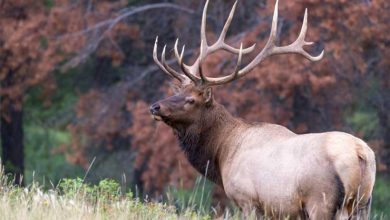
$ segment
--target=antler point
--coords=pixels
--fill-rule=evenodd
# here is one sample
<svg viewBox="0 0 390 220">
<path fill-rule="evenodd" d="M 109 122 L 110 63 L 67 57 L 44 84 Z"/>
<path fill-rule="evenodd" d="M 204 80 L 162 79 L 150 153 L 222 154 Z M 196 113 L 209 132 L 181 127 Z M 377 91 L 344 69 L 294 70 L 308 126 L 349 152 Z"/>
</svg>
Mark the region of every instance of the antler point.
<svg viewBox="0 0 390 220">
<path fill-rule="evenodd" d="M 319 60 L 323 58 L 325 51 L 324 49 L 323 49 L 318 57 L 319 57 Z"/>
</svg>

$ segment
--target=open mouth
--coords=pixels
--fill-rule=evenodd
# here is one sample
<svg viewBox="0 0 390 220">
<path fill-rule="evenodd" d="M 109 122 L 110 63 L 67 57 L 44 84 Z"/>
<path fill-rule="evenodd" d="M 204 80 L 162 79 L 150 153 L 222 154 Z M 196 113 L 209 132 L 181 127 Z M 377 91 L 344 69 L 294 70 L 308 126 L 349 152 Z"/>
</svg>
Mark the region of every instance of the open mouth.
<svg viewBox="0 0 390 220">
<path fill-rule="evenodd" d="M 161 116 L 152 114 L 152 118 L 157 121 L 162 121 L 162 117 Z"/>
</svg>

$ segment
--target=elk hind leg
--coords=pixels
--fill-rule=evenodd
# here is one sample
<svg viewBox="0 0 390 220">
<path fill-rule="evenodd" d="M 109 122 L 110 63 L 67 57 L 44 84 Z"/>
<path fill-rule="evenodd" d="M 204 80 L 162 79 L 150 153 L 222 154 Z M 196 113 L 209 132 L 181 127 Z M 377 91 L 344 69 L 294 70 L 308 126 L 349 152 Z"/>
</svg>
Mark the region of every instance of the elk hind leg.
<svg viewBox="0 0 390 220">
<path fill-rule="evenodd" d="M 354 205 L 351 212 L 350 213 L 350 219 L 355 220 L 355 219 L 362 220 L 367 220 L 369 219 L 371 204 L 371 198 L 369 198 L 367 203 L 363 205 L 359 204 Z"/>
<path fill-rule="evenodd" d="M 307 199 L 304 206 L 306 212 L 311 220 L 326 220 L 337 219 L 343 213 L 341 209 L 343 205 L 344 200 L 345 192 L 343 185 L 338 175 L 335 175 L 333 184 L 324 184 L 322 188 L 316 190 L 319 190 L 312 193 Z"/>
</svg>

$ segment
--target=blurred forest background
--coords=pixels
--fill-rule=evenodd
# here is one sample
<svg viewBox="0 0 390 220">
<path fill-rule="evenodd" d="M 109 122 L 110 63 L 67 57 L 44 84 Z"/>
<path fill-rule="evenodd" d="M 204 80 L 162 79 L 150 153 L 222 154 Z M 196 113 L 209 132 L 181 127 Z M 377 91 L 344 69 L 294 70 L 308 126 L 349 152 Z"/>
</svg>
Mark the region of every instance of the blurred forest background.
<svg viewBox="0 0 390 220">
<path fill-rule="evenodd" d="M 55 184 L 62 178 L 72 178 L 85 175 L 88 168 L 87 181 L 95 182 L 103 178 L 112 178 L 137 189 L 139 195 L 162 196 L 170 186 L 179 189 L 190 189 L 199 175 L 189 164 L 181 151 L 171 130 L 165 125 L 152 120 L 148 111 L 148 105 L 170 93 L 170 79 L 153 63 L 152 52 L 156 35 L 172 49 L 177 36 L 187 47 L 185 60 L 190 61 L 198 53 L 201 12 L 205 1 L 193 0 L 0 0 L 0 59 L 1 159 L 8 173 L 24 174 L 24 184 L 29 184 L 33 180 Z M 229 85 L 215 89 L 215 98 L 233 114 L 249 121 L 263 121 L 281 124 L 298 133 L 338 130 L 351 133 L 365 140 L 376 152 L 379 177 L 374 202 L 380 210 L 389 209 L 390 189 L 390 80 L 390 2 L 386 0 L 280 0 L 278 45 L 290 44 L 299 34 L 305 7 L 309 9 L 309 27 L 307 40 L 318 42 L 309 50 L 316 55 L 325 47 L 325 56 L 321 62 L 311 63 L 298 55 L 284 55 L 270 58 L 244 78 Z M 257 43 L 257 52 L 264 46 L 269 34 L 274 1 L 258 0 L 240 0 L 230 29 L 228 41 L 237 47 L 241 41 L 247 46 Z M 209 39 L 215 40 L 222 29 L 234 0 L 211 0 L 209 8 L 207 29 Z M 210 57 L 203 66 L 207 75 L 214 76 L 230 73 L 237 58 L 221 51 Z M 243 58 L 244 65 L 255 56 L 256 52 Z M 220 198 L 220 192 L 214 190 L 214 196 Z"/>
</svg>

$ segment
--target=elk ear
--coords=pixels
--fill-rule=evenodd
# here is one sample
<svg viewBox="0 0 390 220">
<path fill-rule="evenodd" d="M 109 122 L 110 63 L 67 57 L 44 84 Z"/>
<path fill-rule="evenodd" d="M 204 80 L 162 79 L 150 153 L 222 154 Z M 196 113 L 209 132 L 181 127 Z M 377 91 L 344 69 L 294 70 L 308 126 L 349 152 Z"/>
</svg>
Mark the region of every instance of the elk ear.
<svg viewBox="0 0 390 220">
<path fill-rule="evenodd" d="M 203 99 L 204 97 L 205 102 L 207 105 L 211 105 L 213 100 L 213 96 L 211 87 L 207 87 L 209 88 L 206 88 L 203 94 Z"/>
</svg>

